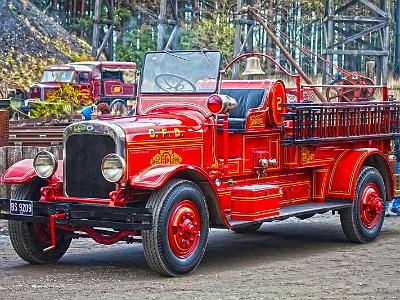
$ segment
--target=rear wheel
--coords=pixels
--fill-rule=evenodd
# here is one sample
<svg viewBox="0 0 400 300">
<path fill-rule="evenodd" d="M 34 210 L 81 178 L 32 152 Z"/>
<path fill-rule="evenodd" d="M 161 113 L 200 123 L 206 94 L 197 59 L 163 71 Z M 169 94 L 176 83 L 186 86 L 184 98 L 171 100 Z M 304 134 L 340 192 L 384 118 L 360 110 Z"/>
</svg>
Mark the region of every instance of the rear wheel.
<svg viewBox="0 0 400 300">
<path fill-rule="evenodd" d="M 384 205 L 386 198 L 386 191 L 384 181 L 378 170 L 372 167 L 363 167 L 359 175 L 352 207 L 341 210 L 340 215 L 341 224 L 344 232 L 349 241 L 353 242 L 362 243 L 368 242 L 374 240 L 379 234 L 383 224 L 385 215 L 384 210 Z"/>
<path fill-rule="evenodd" d="M 56 262 L 65 254 L 68 249 L 72 239 L 66 237 L 67 233 L 65 231 L 57 230 L 57 244 L 56 249 L 44 253 L 43 250 L 51 245 L 51 238 L 48 224 L 16 221 L 10 220 L 8 223 L 10 239 L 13 247 L 17 254 L 25 261 L 32 264 L 47 264 Z M 38 201 L 40 197 L 40 188 L 46 184 L 42 181 L 35 180 L 18 186 L 13 193 L 12 197 L 13 199 Z"/>
<path fill-rule="evenodd" d="M 150 267 L 155 271 L 165 276 L 176 276 L 188 273 L 194 270 L 200 262 L 204 254 L 207 243 L 209 227 L 209 219 L 207 207 L 204 195 L 197 185 L 192 182 L 185 180 L 170 180 L 163 188 L 152 193 L 146 207 L 152 208 L 153 214 L 152 229 L 143 231 L 142 235 L 143 239 L 143 245 L 145 257 Z"/>
</svg>

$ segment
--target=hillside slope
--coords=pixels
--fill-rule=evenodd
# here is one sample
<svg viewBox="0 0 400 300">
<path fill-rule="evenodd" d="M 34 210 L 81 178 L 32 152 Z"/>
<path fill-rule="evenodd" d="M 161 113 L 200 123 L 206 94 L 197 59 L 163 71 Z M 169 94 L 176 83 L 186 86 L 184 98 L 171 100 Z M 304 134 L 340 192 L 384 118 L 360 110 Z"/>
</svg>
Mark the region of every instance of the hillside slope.
<svg viewBox="0 0 400 300">
<path fill-rule="evenodd" d="M 79 58 L 81 55 L 89 53 L 89 46 L 72 35 L 26 0 L 0 0 L 0 98 L 4 96 L 4 92 L 7 87 L 13 89 L 18 88 L 23 89 L 27 89 L 31 83 L 39 79 L 44 67 L 53 64 L 70 62 Z"/>
</svg>

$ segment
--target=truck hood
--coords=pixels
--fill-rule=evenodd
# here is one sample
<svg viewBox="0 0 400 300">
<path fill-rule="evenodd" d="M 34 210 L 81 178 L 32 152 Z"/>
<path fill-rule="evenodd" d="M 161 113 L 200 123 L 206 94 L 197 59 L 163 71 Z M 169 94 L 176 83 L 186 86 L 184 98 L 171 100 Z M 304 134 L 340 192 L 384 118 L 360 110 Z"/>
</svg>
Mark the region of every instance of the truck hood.
<svg viewBox="0 0 400 300">
<path fill-rule="evenodd" d="M 102 121 L 108 121 L 117 125 L 122 128 L 126 135 L 126 143 L 145 142 L 149 142 L 165 140 L 177 140 L 183 138 L 188 139 L 197 138 L 203 134 L 202 125 L 206 122 L 206 118 L 201 113 L 182 111 L 177 111 L 177 112 L 165 114 L 159 114 L 140 116 L 133 116 L 114 119 L 102 119 Z"/>
<path fill-rule="evenodd" d="M 55 89 L 59 87 L 61 87 L 59 86 L 67 83 L 50 82 L 45 82 L 47 83 L 35 83 L 31 85 L 31 89 L 36 87 L 40 88 L 51 89 Z"/>
</svg>

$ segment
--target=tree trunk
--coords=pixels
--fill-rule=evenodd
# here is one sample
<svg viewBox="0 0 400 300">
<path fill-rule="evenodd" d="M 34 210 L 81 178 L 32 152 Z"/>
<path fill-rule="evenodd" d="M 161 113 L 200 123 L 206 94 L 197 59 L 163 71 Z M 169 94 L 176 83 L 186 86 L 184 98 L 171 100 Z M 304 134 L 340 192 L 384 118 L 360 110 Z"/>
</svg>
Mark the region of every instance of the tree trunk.
<svg viewBox="0 0 400 300">
<path fill-rule="evenodd" d="M 194 8 L 193 21 L 194 23 L 198 23 L 199 21 L 199 2 L 200 1 L 197 0 L 193 1 L 193 10 Z"/>
</svg>

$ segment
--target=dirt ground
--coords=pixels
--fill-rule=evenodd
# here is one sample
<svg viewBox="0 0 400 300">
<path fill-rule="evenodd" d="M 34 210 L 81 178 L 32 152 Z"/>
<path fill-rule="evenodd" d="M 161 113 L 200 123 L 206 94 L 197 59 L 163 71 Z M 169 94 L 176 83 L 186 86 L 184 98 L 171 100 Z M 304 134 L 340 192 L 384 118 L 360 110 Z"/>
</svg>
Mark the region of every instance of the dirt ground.
<svg viewBox="0 0 400 300">
<path fill-rule="evenodd" d="M 380 237 L 373 243 L 361 245 L 347 243 L 341 229 L 338 216 L 323 215 L 300 222 L 295 219 L 291 219 L 284 222 L 264 224 L 258 233 L 244 235 L 222 230 L 212 230 L 206 254 L 198 269 L 188 276 L 177 278 L 163 278 L 152 272 L 147 265 L 140 245 L 119 244 L 112 246 L 102 246 L 88 240 L 75 240 L 66 255 L 58 264 L 46 266 L 34 266 L 26 264 L 14 253 L 8 237 L 5 223 L 0 221 L 0 299 L 48 299 L 53 298 L 68 299 L 248 299 L 400 299 L 400 217 L 394 216 L 387 217 Z"/>
</svg>

